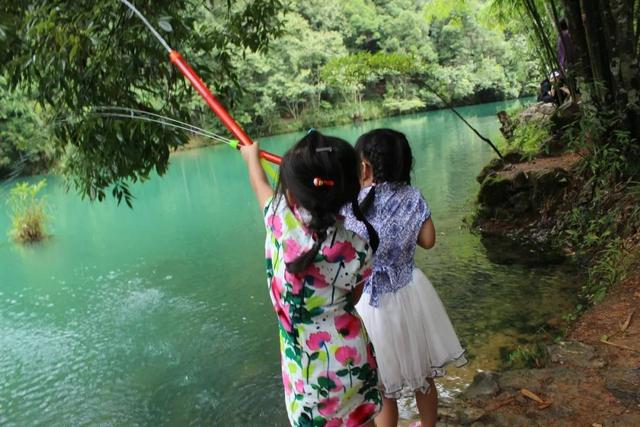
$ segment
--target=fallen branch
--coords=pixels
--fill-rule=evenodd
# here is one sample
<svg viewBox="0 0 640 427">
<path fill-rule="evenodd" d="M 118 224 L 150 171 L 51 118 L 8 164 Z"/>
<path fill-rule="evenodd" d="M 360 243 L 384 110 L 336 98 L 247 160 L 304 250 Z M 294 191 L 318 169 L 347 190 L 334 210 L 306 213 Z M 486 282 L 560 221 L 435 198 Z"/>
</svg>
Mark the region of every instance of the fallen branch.
<svg viewBox="0 0 640 427">
<path fill-rule="evenodd" d="M 545 404 L 546 402 L 537 395 L 529 390 L 525 388 L 524 388 L 520 390 L 521 394 L 530 399 L 535 401 L 536 402 L 541 404 Z"/>
<path fill-rule="evenodd" d="M 640 350 L 635 349 L 631 347 L 621 344 L 614 343 L 604 339 L 601 339 L 600 342 L 611 346 L 627 350 L 637 353 L 640 353 Z"/>
<path fill-rule="evenodd" d="M 623 324 L 620 325 L 620 330 L 621 332 L 625 332 L 628 328 L 630 325 L 632 318 L 632 317 L 635 312 L 635 307 L 629 314 L 626 320 Z"/>
<path fill-rule="evenodd" d="M 538 405 L 538 409 L 542 410 L 547 408 L 551 406 L 552 402 L 551 400 L 548 401 L 544 403 Z"/>
<path fill-rule="evenodd" d="M 541 410 L 545 409 L 551 406 L 552 402 L 552 400 L 545 401 L 540 397 L 526 388 L 524 388 L 520 390 L 521 394 L 537 403 L 537 408 Z"/>
</svg>

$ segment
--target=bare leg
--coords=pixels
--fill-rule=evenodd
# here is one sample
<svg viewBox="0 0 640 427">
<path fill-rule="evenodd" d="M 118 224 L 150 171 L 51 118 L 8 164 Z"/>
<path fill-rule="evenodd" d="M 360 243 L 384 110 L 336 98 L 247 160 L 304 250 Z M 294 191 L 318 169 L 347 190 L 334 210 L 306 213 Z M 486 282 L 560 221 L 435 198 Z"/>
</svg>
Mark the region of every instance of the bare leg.
<svg viewBox="0 0 640 427">
<path fill-rule="evenodd" d="M 383 405 L 382 410 L 375 419 L 375 423 L 376 427 L 397 427 L 399 417 L 397 403 L 395 399 L 390 399 L 383 396 Z"/>
<path fill-rule="evenodd" d="M 416 403 L 420 415 L 421 427 L 435 427 L 437 419 L 438 396 L 436 387 L 433 379 L 427 379 L 430 385 L 430 386 L 426 393 L 422 393 L 419 391 L 415 392 Z"/>
</svg>

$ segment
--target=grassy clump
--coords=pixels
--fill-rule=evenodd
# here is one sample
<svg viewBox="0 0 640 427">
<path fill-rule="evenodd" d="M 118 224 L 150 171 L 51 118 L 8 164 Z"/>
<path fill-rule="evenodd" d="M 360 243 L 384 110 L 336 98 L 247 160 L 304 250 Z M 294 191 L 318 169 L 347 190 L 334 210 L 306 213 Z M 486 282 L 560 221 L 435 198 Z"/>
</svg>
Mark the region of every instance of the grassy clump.
<svg viewBox="0 0 640 427">
<path fill-rule="evenodd" d="M 510 369 L 522 369 L 541 368 L 545 366 L 548 358 L 548 354 L 544 346 L 540 344 L 531 344 L 533 345 L 518 346 L 517 349 L 509 353 L 506 359 L 507 365 Z"/>
<path fill-rule="evenodd" d="M 11 227 L 9 231 L 9 235 L 12 240 L 21 243 L 30 243 L 40 241 L 47 237 L 46 225 L 49 219 L 47 212 L 45 197 L 38 195 L 46 185 L 46 181 L 44 179 L 35 184 L 31 184 L 24 182 L 16 184 L 10 191 L 7 203 L 9 207 L 11 222 Z"/>
</svg>

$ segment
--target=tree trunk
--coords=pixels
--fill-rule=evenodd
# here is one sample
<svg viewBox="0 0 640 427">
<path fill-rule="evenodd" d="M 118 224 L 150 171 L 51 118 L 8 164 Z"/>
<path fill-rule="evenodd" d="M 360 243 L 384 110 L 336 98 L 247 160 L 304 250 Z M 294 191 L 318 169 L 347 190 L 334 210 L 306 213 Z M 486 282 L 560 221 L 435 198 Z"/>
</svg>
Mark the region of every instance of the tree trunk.
<svg viewBox="0 0 640 427">
<path fill-rule="evenodd" d="M 626 118 L 627 124 L 636 138 L 640 138 L 640 93 L 640 70 L 638 62 L 638 56 L 636 52 L 633 16 L 634 0 L 610 0 L 606 12 L 611 26 L 608 30 L 608 37 L 615 47 L 610 49 L 611 55 L 610 67 L 612 75 L 612 89 L 613 101 L 617 111 L 626 111 Z"/>
<path fill-rule="evenodd" d="M 573 72 L 583 78 L 585 82 L 592 83 L 593 79 L 590 66 L 590 61 L 586 39 L 584 27 L 583 25 L 579 0 L 564 0 L 564 6 L 569 30 L 573 44 L 577 54 L 578 60 L 576 68 Z"/>
<path fill-rule="evenodd" d="M 606 49 L 607 44 L 605 39 L 604 28 L 600 11 L 600 3 L 606 0 L 580 0 L 581 13 L 590 61 L 590 65 L 595 88 L 595 93 L 598 103 L 602 105 L 606 105 L 611 94 L 611 86 L 612 82 L 611 75 L 609 68 L 609 53 Z"/>
</svg>

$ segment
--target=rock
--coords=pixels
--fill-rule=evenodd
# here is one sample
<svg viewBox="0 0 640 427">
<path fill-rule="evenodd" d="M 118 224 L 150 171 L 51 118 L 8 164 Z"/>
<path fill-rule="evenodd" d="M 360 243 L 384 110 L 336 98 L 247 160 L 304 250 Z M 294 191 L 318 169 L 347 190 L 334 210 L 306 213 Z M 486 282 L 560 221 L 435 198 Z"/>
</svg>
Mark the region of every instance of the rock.
<svg viewBox="0 0 640 427">
<path fill-rule="evenodd" d="M 516 173 L 516 174 L 513 178 L 513 188 L 517 190 L 519 190 L 527 188 L 531 185 L 529 176 L 525 171 L 520 171 Z"/>
<path fill-rule="evenodd" d="M 592 368 L 602 368 L 607 364 L 602 359 L 598 358 L 594 347 L 580 342 L 572 341 L 562 341 L 547 347 L 551 362 L 563 365 L 571 365 L 579 367 Z"/>
<path fill-rule="evenodd" d="M 511 212 L 514 214 L 519 215 L 524 213 L 530 210 L 532 206 L 529 193 L 525 191 L 522 191 L 518 193 L 509 198 L 509 202 L 511 205 Z"/>
<path fill-rule="evenodd" d="M 500 390 L 519 393 L 521 389 L 525 388 L 535 393 L 541 393 L 541 387 L 556 375 L 559 370 L 541 369 L 525 369 L 521 370 L 517 370 L 507 371 L 501 374 L 499 378 L 498 383 Z"/>
<path fill-rule="evenodd" d="M 500 390 L 498 383 L 499 376 L 496 372 L 485 371 L 479 373 L 475 376 L 471 385 L 461 394 L 464 399 L 474 399 L 495 396 Z"/>
<path fill-rule="evenodd" d="M 483 410 L 478 408 L 470 407 L 463 407 L 458 410 L 457 413 L 459 421 L 462 425 L 468 425 L 473 423 L 483 418 L 487 413 Z"/>
<path fill-rule="evenodd" d="M 623 368 L 625 369 L 618 368 L 616 369 L 608 369 L 603 375 L 605 379 L 605 386 L 614 396 L 623 401 L 630 402 L 640 403 L 640 368 Z"/>
<path fill-rule="evenodd" d="M 514 164 L 515 163 L 520 163 L 526 160 L 527 157 L 522 151 L 518 150 L 512 150 L 503 155 L 504 159 L 505 162 Z"/>
<path fill-rule="evenodd" d="M 476 178 L 479 183 L 483 182 L 487 176 L 494 174 L 499 171 L 504 167 L 505 163 L 502 159 L 497 158 L 492 160 L 484 167 L 480 173 Z"/>
<path fill-rule="evenodd" d="M 483 183 L 478 196 L 478 201 L 483 204 L 492 207 L 498 206 L 503 204 L 508 200 L 512 193 L 512 181 L 503 177 L 497 176 L 486 178 Z"/>
<path fill-rule="evenodd" d="M 550 170 L 545 170 L 537 173 L 534 179 L 536 196 L 542 198 L 547 195 L 553 194 L 567 186 L 569 182 L 570 176 L 567 171 L 561 168 L 555 168 Z"/>
<path fill-rule="evenodd" d="M 538 121 L 549 120 L 556 110 L 556 106 L 552 103 L 545 103 L 540 102 L 533 104 L 526 109 L 520 114 L 519 119 L 520 123 L 526 123 L 530 121 Z"/>
</svg>

